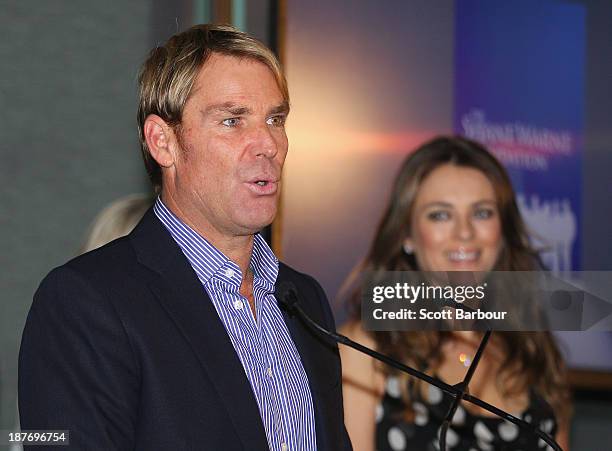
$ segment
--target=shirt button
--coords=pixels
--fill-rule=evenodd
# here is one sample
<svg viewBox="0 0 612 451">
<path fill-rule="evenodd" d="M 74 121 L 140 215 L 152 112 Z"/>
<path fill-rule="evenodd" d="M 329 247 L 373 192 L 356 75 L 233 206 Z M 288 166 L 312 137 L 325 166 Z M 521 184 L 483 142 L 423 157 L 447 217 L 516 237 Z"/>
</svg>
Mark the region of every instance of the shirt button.
<svg viewBox="0 0 612 451">
<path fill-rule="evenodd" d="M 235 272 L 231 268 L 227 268 L 229 269 L 226 269 L 225 274 L 226 277 L 231 278 L 234 276 Z"/>
<path fill-rule="evenodd" d="M 267 368 L 267 373 L 269 377 L 273 377 L 273 375 L 272 368 L 270 367 Z"/>
<path fill-rule="evenodd" d="M 235 300 L 233 303 L 234 308 L 237 310 L 238 310 L 242 309 L 244 305 L 242 301 L 240 300 Z"/>
<path fill-rule="evenodd" d="M 282 443 L 281 446 L 281 451 L 288 451 L 288 447 L 286 443 Z"/>
</svg>

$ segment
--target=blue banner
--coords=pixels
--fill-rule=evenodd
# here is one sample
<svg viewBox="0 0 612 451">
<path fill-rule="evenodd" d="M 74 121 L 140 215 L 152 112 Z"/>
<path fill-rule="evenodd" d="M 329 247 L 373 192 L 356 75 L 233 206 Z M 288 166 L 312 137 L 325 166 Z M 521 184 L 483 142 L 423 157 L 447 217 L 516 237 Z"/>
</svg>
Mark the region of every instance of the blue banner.
<svg viewBox="0 0 612 451">
<path fill-rule="evenodd" d="M 456 132 L 485 144 L 508 169 L 515 188 L 520 209 L 531 232 L 536 247 L 545 251 L 542 255 L 549 269 L 556 272 L 580 269 L 581 176 L 583 144 L 586 15 L 585 6 L 553 0 L 533 1 L 527 0 L 509 1 L 456 0 L 454 107 L 453 123 Z"/>
</svg>

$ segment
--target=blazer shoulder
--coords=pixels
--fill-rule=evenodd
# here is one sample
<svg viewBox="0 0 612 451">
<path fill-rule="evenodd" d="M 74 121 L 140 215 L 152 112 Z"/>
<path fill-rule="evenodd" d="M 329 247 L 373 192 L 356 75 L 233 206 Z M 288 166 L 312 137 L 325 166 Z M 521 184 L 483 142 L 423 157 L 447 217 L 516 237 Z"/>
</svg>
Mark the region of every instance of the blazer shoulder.
<svg viewBox="0 0 612 451">
<path fill-rule="evenodd" d="M 118 273 L 122 272 L 122 268 L 129 259 L 129 250 L 125 248 L 125 240 L 119 239 L 97 249 L 76 257 L 64 264 L 52 269 L 42 280 L 35 295 L 35 300 L 42 294 L 55 293 L 63 291 L 71 291 L 71 288 L 79 286 L 87 286 L 91 288 L 99 287 L 101 288 L 111 280 L 113 272 Z"/>
<path fill-rule="evenodd" d="M 128 237 L 124 236 L 93 250 L 78 256 L 67 262 L 64 266 L 77 272 L 85 274 L 90 273 L 95 273 L 116 268 L 121 268 L 136 261 L 136 255 Z"/>
<path fill-rule="evenodd" d="M 321 285 L 319 283 L 314 277 L 305 273 L 300 272 L 288 265 L 282 262 L 279 262 L 279 280 L 288 280 L 295 283 L 300 284 L 309 285 L 322 291 Z"/>
<path fill-rule="evenodd" d="M 300 294 L 304 293 L 310 297 L 313 295 L 320 300 L 323 305 L 324 309 L 329 309 L 329 302 L 324 290 L 318 281 L 313 276 L 300 272 L 289 266 L 279 261 L 279 269 L 278 282 L 287 281 L 294 283 Z"/>
<path fill-rule="evenodd" d="M 72 259 L 66 263 L 53 269 L 44 277 L 35 293 L 31 311 L 46 311 L 56 309 L 76 311 L 82 308 L 107 308 L 112 304 L 121 303 L 120 287 L 131 286 L 133 289 L 141 284 L 136 281 L 143 279 L 135 275 L 138 268 L 135 255 L 128 240 L 123 237 L 102 247 Z"/>
<path fill-rule="evenodd" d="M 303 302 L 306 302 L 306 307 L 311 313 L 315 313 L 312 309 L 316 309 L 317 316 L 321 319 L 325 321 L 326 325 L 329 329 L 335 330 L 335 322 L 329 301 L 324 290 L 318 281 L 313 277 L 307 274 L 300 272 L 289 266 L 279 261 L 279 272 L 278 281 L 290 281 L 294 283 Z M 317 302 L 312 302 L 315 298 Z"/>
</svg>

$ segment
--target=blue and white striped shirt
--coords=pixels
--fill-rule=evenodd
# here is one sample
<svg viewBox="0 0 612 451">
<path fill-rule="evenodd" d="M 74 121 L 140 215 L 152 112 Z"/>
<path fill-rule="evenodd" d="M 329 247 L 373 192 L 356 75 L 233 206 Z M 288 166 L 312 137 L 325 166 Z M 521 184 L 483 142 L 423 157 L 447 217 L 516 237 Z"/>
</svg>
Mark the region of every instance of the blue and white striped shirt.
<svg viewBox="0 0 612 451">
<path fill-rule="evenodd" d="M 190 263 L 211 300 L 227 332 L 253 391 L 262 419 L 270 451 L 316 451 L 316 436 L 313 404 L 307 376 L 274 296 L 274 288 L 279 269 L 278 261 L 260 234 L 255 235 L 250 267 L 254 273 L 253 288 L 256 318 L 252 314 L 247 300 L 239 292 L 243 274 L 238 266 L 192 229 L 175 216 L 158 197 L 154 209 L 155 213 L 180 247 Z"/>
</svg>

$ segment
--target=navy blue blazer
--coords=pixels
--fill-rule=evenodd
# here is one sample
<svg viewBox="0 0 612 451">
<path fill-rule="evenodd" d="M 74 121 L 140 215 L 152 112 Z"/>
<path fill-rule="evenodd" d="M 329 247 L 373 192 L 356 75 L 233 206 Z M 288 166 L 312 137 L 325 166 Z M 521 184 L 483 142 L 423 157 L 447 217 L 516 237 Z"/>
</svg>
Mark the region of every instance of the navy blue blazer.
<svg viewBox="0 0 612 451">
<path fill-rule="evenodd" d="M 22 429 L 66 429 L 70 431 L 70 450 L 199 450 L 248 451 L 269 450 L 264 429 L 251 388 L 225 329 L 198 278 L 180 249 L 150 209 L 131 235 L 79 257 L 52 271 L 43 281 L 34 298 L 23 333 L 19 361 L 19 409 Z M 287 326 L 299 352 L 309 380 L 314 406 L 318 450 L 350 450 L 351 446 L 344 426 L 340 363 L 337 346 L 314 333 L 297 318 L 283 313 Z M 336 328 L 324 291 L 314 279 L 281 264 L 277 283 L 288 280 L 296 286 L 304 309 L 311 317 L 329 329 Z"/>
</svg>

